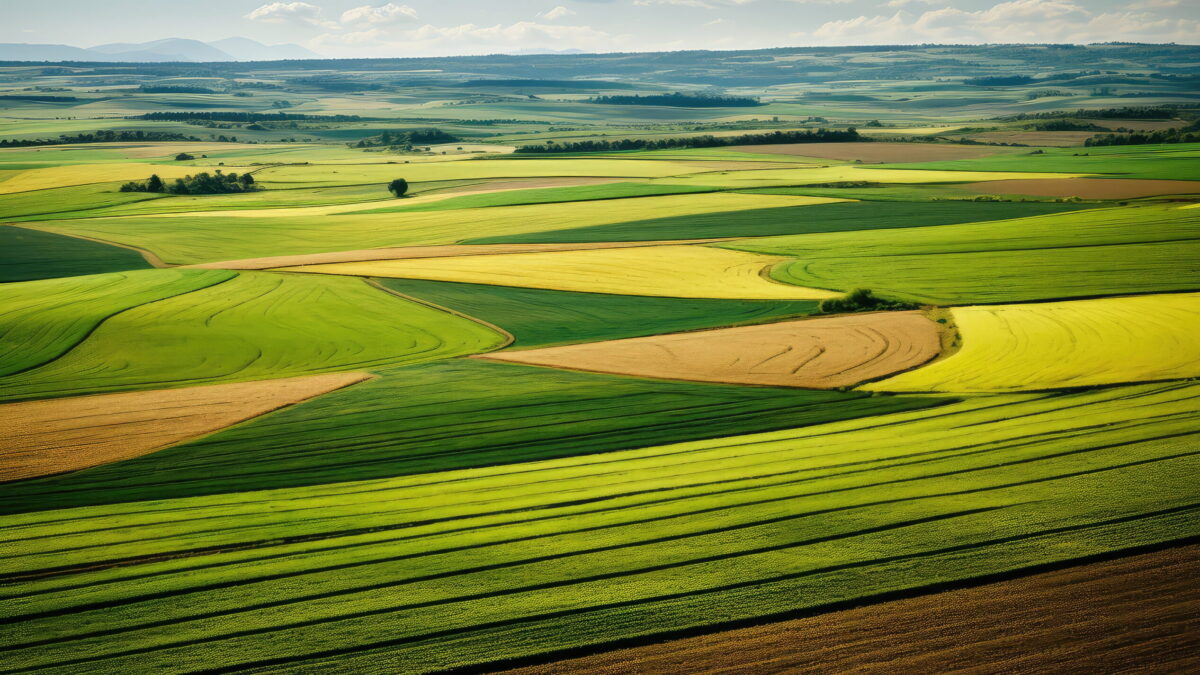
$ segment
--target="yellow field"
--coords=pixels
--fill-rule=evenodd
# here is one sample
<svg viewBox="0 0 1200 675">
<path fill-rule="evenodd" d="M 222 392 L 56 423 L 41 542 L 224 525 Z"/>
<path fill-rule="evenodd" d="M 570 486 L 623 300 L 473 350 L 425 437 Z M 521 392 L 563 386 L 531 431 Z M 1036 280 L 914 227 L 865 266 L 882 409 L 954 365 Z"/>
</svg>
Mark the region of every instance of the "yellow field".
<svg viewBox="0 0 1200 675">
<path fill-rule="evenodd" d="M 197 166 L 185 163 L 171 165 L 129 162 L 116 164 L 77 164 L 27 170 L 0 182 L 0 194 L 5 194 L 53 188 L 118 181 L 144 180 L 155 173 L 165 180 L 179 178 L 205 171 L 211 172 L 217 169 L 239 173 L 243 170 L 238 167 Z"/>
<path fill-rule="evenodd" d="M 951 309 L 962 338 L 962 349 L 945 360 L 861 388 L 876 391 L 977 392 L 1034 390 L 1200 377 L 1200 293 L 1141 296 L 1021 305 L 964 307 Z"/>
<path fill-rule="evenodd" d="M 512 160 L 489 160 L 461 159 L 457 161 L 415 162 L 403 165 L 383 164 L 339 165 L 333 168 L 326 166 L 283 166 L 264 169 L 256 174 L 258 180 L 268 182 L 322 183 L 335 182 L 343 184 L 370 183 L 384 183 L 401 176 L 410 182 L 495 178 L 606 176 L 653 178 L 692 173 L 698 170 L 696 166 L 679 162 L 609 159 L 560 160 L 552 159 Z"/>
<path fill-rule="evenodd" d="M 819 299 L 838 295 L 834 292 L 777 283 L 765 277 L 762 272 L 781 258 L 724 249 L 682 245 L 629 248 L 379 261 L 281 268 L 285 270 L 330 274 L 423 279 L 610 294 L 691 298 L 763 299 Z"/>
</svg>

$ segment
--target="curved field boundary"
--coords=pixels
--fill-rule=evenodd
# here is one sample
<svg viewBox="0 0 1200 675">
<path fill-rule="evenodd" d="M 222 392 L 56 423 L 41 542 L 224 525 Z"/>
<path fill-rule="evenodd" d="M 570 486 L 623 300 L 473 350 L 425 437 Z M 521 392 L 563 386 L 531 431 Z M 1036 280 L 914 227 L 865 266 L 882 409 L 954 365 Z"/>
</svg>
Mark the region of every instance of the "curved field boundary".
<svg viewBox="0 0 1200 675">
<path fill-rule="evenodd" d="M 817 302 L 802 300 L 767 301 L 649 297 L 576 292 L 391 278 L 379 280 L 384 287 L 443 306 L 455 308 L 476 319 L 485 319 L 513 333 L 519 348 L 625 338 L 719 327 L 751 324 L 813 314 L 817 309 Z"/>
<path fill-rule="evenodd" d="M 918 366 L 935 357 L 941 349 L 938 326 L 918 311 L 867 314 L 782 322 L 756 326 L 730 328 L 493 354 L 484 358 L 534 365 L 655 378 L 826 389 L 850 386 Z"/>
<path fill-rule="evenodd" d="M 744 672 L 832 673 L 873 672 L 886 663 L 888 672 L 1145 672 L 1151 663 L 1155 672 L 1196 672 L 1200 665 L 1200 588 L 1193 580 L 1200 574 L 1200 547 L 1191 545 L 1057 570 L 1017 579 L 812 617 L 667 642 L 508 671 L 508 675 L 624 674 L 675 675 L 685 663 L 689 673 Z"/>
<path fill-rule="evenodd" d="M 256 270 L 339 263 L 367 262 L 383 260 L 464 256 L 612 248 L 622 248 L 646 246 L 709 243 L 728 240 L 726 237 L 712 239 L 551 244 L 470 244 L 435 246 L 419 246 L 367 249 L 289 256 L 278 256 L 188 265 L 187 268 L 208 269 Z"/>
<path fill-rule="evenodd" d="M 186 214 L 68 219 L 38 222 L 37 229 L 98 238 L 152 250 L 171 264 L 191 264 L 236 259 L 388 247 L 457 244 L 463 240 L 561 228 L 565 223 L 582 227 L 662 217 L 696 215 L 751 209 L 828 203 L 830 199 L 799 196 L 713 192 L 607 200 L 601 209 L 589 201 L 511 206 L 502 208 L 415 212 L 404 214 L 312 214 L 304 209 L 324 209 L 344 207 L 270 208 L 249 216 L 243 209 L 235 222 L 228 211 L 206 215 Z"/>
<path fill-rule="evenodd" d="M 933 408 L 950 401 L 939 397 L 872 396 L 863 392 L 839 392 L 671 382 L 548 369 L 470 359 L 450 360 L 384 370 L 378 378 L 154 454 L 81 473 L 10 485 L 0 492 L 0 513 L 7 513 L 326 484 L 603 453 L 625 449 L 806 426 L 906 410 Z"/>
<path fill-rule="evenodd" d="M 8 376 L 35 368 L 58 358 L 86 339 L 104 321 L 122 313 L 151 303 L 203 289 L 231 279 L 235 275 L 231 272 L 188 270 L 146 270 L 33 281 L 0 285 L 0 376 Z"/>
<path fill-rule="evenodd" d="M 145 257 L 125 247 L 107 245 L 58 234 L 11 225 L 0 226 L 0 283 L 97 274 L 151 268 Z"/>
<path fill-rule="evenodd" d="M 834 292 L 774 282 L 765 277 L 766 270 L 783 258 L 698 246 L 659 246 L 439 258 L 423 260 L 401 260 L 290 267 L 282 270 L 322 274 L 422 279 L 583 292 L 690 298 L 764 299 L 819 299 L 836 296 Z"/>
<path fill-rule="evenodd" d="M 940 407 L 775 432 L 586 456 L 367 481 L 27 513 L 0 518 L 5 615 L 0 618 L 0 650 L 7 668 L 108 672 L 272 669 L 309 672 L 335 663 L 346 672 L 438 671 L 750 621 L 828 612 L 893 594 L 903 597 L 934 587 L 1200 537 L 1196 483 L 1200 384 L 1158 384 L 1064 394 L 979 396 Z"/>
<path fill-rule="evenodd" d="M 1024 391 L 1200 377 L 1200 293 L 1155 295 L 1019 305 L 953 308 L 951 312 L 963 342 L 960 350 L 942 361 L 863 387 L 873 391 L 921 391 L 958 392 Z"/>
<path fill-rule="evenodd" d="M 51 363 L 0 380 L 0 400 L 22 399 L 260 379 L 416 363 L 485 351 L 505 343 L 505 337 L 477 323 L 414 302 L 406 301 L 354 279 L 244 272 L 218 287 L 144 305 L 110 318 L 70 352 Z"/>
<path fill-rule="evenodd" d="M 36 401 L 0 405 L 0 426 L 6 430 L 4 446 L 0 451 L 0 481 L 11 481 L 68 472 L 141 456 L 266 413 L 370 378 L 366 373 L 339 373 L 275 380 Z"/>
</svg>

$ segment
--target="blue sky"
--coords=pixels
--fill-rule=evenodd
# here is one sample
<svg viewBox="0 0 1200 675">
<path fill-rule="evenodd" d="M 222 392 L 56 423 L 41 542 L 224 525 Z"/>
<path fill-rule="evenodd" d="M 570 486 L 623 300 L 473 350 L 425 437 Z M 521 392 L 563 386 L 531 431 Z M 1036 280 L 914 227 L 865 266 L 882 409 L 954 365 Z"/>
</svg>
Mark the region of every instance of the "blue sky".
<svg viewBox="0 0 1200 675">
<path fill-rule="evenodd" d="M 169 36 L 208 40 L 243 35 L 266 43 L 295 42 L 330 57 L 477 54 L 539 49 L 579 49 L 589 51 L 624 51 L 751 48 L 810 45 L 1017 42 L 1071 42 L 1128 41 L 1200 43 L 1200 0 L 865 0 L 411 0 L 392 2 L 353 0 L 170 0 L 62 0 L 35 2 L 0 0 L 5 20 L 0 27 L 0 42 L 61 43 L 87 47 L 109 42 L 140 42 Z"/>
</svg>

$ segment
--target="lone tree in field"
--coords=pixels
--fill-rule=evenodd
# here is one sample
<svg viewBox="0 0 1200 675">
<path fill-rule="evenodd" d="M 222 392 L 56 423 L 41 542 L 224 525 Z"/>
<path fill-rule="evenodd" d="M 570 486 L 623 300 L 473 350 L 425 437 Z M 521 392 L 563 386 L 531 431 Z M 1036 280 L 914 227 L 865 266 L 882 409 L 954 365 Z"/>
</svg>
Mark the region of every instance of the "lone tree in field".
<svg viewBox="0 0 1200 675">
<path fill-rule="evenodd" d="M 400 178 L 392 181 L 388 184 L 388 190 L 397 198 L 401 197 L 408 191 L 408 182 L 404 179 Z"/>
<path fill-rule="evenodd" d="M 176 161 L 186 161 L 195 159 L 194 156 L 187 153 L 179 153 L 175 158 Z"/>
</svg>

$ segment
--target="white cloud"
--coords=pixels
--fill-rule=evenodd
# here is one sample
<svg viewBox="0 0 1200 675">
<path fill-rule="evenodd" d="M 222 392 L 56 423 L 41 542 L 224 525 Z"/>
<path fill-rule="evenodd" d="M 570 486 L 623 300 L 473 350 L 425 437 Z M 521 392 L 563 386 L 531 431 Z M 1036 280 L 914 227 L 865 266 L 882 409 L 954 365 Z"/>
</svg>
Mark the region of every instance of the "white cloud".
<svg viewBox="0 0 1200 675">
<path fill-rule="evenodd" d="M 1131 10 L 1162 9 L 1167 9 L 1176 7 L 1181 4 L 1181 0 L 1145 0 L 1130 4 L 1127 8 Z"/>
<path fill-rule="evenodd" d="M 305 2 L 273 2 L 260 6 L 246 15 L 247 19 L 272 23 L 296 23 L 329 28 L 336 27 L 335 23 L 324 20 L 321 16 L 321 8 Z"/>
<path fill-rule="evenodd" d="M 368 52 L 376 56 L 472 54 L 482 54 L 542 48 L 549 49 L 571 48 L 592 51 L 611 51 L 630 46 L 629 36 L 612 34 L 582 25 L 560 25 L 523 21 L 507 25 L 481 26 L 470 24 L 442 27 L 427 24 L 410 30 L 385 29 L 376 27 L 364 30 L 340 33 L 327 33 L 314 39 L 309 45 L 331 54 L 341 53 L 358 55 Z"/>
<path fill-rule="evenodd" d="M 708 3 L 703 0 L 634 0 L 634 5 L 639 6 L 666 5 L 686 6 L 709 9 L 715 9 L 714 5 Z"/>
<path fill-rule="evenodd" d="M 885 44 L 1023 42 L 1084 43 L 1114 40 L 1157 42 L 1191 42 L 1200 29 L 1200 21 L 1188 19 L 1170 19 L 1143 12 L 1109 12 L 1096 14 L 1070 0 L 1010 0 L 979 11 L 966 11 L 950 7 L 929 10 L 915 16 L 901 9 L 891 16 L 864 16 L 827 22 L 809 33 L 795 33 L 793 37 L 819 44 Z"/>
<path fill-rule="evenodd" d="M 547 11 L 540 13 L 538 16 L 547 20 L 557 20 L 577 13 L 563 6 L 559 5 Z"/>
<path fill-rule="evenodd" d="M 342 23 L 349 25 L 383 25 L 416 21 L 418 17 L 416 10 L 406 5 L 397 5 L 390 2 L 380 6 L 365 5 L 346 10 L 340 17 Z"/>
</svg>

